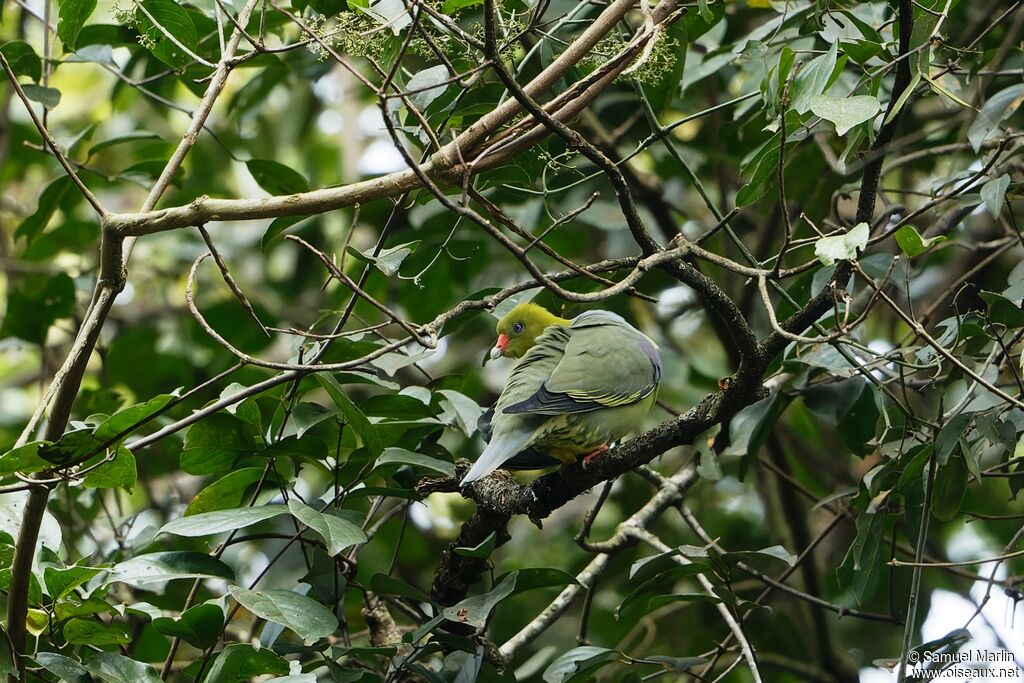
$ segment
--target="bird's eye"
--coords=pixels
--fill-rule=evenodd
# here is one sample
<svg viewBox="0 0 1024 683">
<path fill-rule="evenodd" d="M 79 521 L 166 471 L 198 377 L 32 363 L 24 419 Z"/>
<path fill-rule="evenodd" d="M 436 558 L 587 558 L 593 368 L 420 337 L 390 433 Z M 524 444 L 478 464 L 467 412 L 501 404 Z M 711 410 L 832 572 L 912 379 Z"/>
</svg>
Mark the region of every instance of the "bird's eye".
<svg viewBox="0 0 1024 683">
<path fill-rule="evenodd" d="M 523 330 L 523 324 L 520 322 L 518 322 L 514 324 L 513 328 L 513 332 L 517 334 L 521 333 Z"/>
</svg>

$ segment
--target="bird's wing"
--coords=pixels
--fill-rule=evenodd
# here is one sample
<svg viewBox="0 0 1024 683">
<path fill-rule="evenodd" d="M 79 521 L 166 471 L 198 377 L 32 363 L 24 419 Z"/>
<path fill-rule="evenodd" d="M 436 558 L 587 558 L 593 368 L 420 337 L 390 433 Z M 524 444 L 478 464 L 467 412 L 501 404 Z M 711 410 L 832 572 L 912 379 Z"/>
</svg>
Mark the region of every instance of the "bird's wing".
<svg viewBox="0 0 1024 683">
<path fill-rule="evenodd" d="M 495 405 L 495 411 L 490 423 L 491 433 L 486 447 L 459 485 L 465 485 L 486 476 L 491 472 L 529 451 L 534 434 L 545 420 L 537 415 L 506 414 L 504 408 L 527 399 L 539 390 L 563 357 L 565 347 L 571 337 L 568 329 L 560 326 L 551 326 L 539 337 L 536 343 L 516 365 L 508 377 L 505 387 Z"/>
<path fill-rule="evenodd" d="M 661 377 L 661 363 L 656 344 L 613 314 L 600 315 L 596 311 L 581 320 L 579 316 L 569 329 L 569 337 L 561 357 L 546 380 L 527 398 L 497 406 L 506 414 L 553 415 L 584 412 L 633 404 L 646 398 L 656 389 Z"/>
</svg>

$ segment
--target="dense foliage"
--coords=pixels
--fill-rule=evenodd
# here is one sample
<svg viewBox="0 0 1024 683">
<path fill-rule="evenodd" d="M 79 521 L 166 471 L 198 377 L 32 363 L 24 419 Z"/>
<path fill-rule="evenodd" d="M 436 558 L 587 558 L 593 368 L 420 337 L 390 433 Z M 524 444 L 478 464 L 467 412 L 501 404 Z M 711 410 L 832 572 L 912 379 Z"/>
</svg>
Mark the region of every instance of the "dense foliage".
<svg viewBox="0 0 1024 683">
<path fill-rule="evenodd" d="M 1024 7 L 1011 1 L 673 0 L 443 0 L 14 0 L 0 14 L 0 254 L 6 303 L 0 336 L 0 589 L 7 617 L 0 632 L 0 676 L 39 681 L 548 681 L 805 681 L 914 680 L 921 653 L 979 648 L 1024 655 L 1012 626 L 1022 571 L 1019 494 L 1024 482 L 1024 237 L 1020 234 Z M 476 422 L 500 390 L 511 361 L 484 363 L 498 315 L 530 297 L 566 317 L 595 306 L 619 312 L 659 343 L 666 368 L 657 406 L 632 438 L 582 468 L 492 477 L 461 490 L 456 483 L 483 445 Z"/>
</svg>

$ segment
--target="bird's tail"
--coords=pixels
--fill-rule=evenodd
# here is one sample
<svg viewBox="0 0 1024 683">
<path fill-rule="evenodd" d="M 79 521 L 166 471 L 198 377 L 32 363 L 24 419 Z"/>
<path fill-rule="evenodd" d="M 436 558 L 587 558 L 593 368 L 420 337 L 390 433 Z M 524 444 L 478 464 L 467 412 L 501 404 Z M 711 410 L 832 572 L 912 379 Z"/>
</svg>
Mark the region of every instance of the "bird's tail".
<svg viewBox="0 0 1024 683">
<path fill-rule="evenodd" d="M 497 435 L 493 437 L 472 467 L 459 484 L 463 486 L 486 476 L 501 466 L 524 448 L 529 440 L 531 433 L 527 431 L 519 431 L 509 434 Z"/>
</svg>

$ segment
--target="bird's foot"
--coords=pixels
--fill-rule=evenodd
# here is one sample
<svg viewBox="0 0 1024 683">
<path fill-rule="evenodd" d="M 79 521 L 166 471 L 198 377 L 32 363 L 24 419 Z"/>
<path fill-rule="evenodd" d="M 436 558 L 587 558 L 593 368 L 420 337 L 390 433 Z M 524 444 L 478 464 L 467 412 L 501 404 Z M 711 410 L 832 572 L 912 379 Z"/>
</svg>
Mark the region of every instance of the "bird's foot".
<svg viewBox="0 0 1024 683">
<path fill-rule="evenodd" d="M 588 466 L 594 458 L 609 450 L 609 445 L 601 445 L 589 453 L 584 456 L 582 460 L 584 467 Z"/>
</svg>

